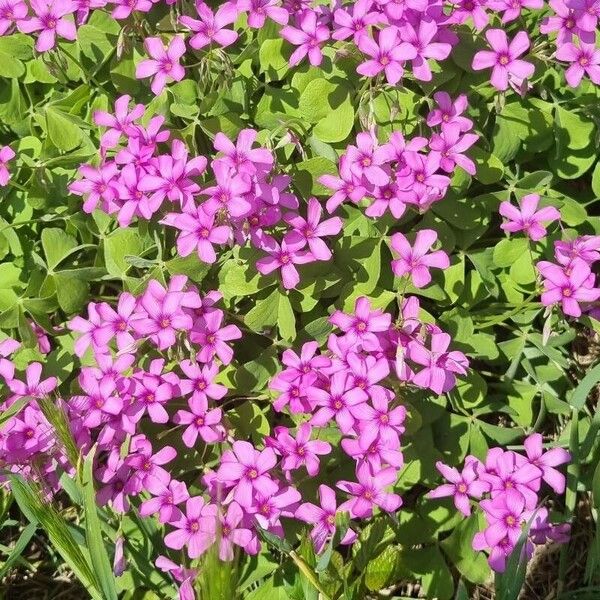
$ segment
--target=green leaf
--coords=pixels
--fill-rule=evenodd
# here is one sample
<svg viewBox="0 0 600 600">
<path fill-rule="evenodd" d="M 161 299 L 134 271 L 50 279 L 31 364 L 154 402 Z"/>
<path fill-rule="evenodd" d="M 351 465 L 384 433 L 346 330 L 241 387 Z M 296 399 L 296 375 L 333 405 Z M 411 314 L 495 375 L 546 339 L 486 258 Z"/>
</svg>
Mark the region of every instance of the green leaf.
<svg viewBox="0 0 600 600">
<path fill-rule="evenodd" d="M 495 183 L 504 177 L 504 166 L 501 160 L 496 156 L 484 150 L 477 146 L 473 146 L 467 151 L 471 158 L 475 161 L 477 170 L 474 177 L 483 184 L 490 184 Z"/>
<path fill-rule="evenodd" d="M 595 167 L 593 172 L 591 186 L 593 191 L 596 198 L 600 198 L 600 162 L 598 162 Z"/>
<path fill-rule="evenodd" d="M 41 241 L 45 256 L 48 269 L 52 271 L 67 257 L 78 247 L 77 240 L 72 236 L 66 233 L 62 229 L 56 228 L 45 228 L 41 234 Z"/>
<path fill-rule="evenodd" d="M 447 554 L 462 575 L 472 583 L 484 584 L 490 576 L 490 570 L 486 558 L 481 552 L 475 552 L 472 548 L 472 541 L 473 537 L 480 529 L 477 514 L 462 520 L 452 532 L 450 536 L 442 541 L 440 545 Z"/>
<path fill-rule="evenodd" d="M 279 296 L 278 317 L 277 325 L 282 338 L 288 341 L 292 341 L 296 336 L 296 322 L 295 315 L 290 302 L 288 295 L 281 292 Z"/>
<path fill-rule="evenodd" d="M 0 428 L 15 415 L 18 413 L 30 402 L 31 398 L 28 397 L 24 397 L 17 400 L 6 409 L 0 413 Z"/>
<path fill-rule="evenodd" d="M 142 252 L 143 244 L 139 234 L 136 229 L 126 228 L 120 228 L 107 237 L 104 241 L 104 253 L 106 269 L 109 274 L 122 278 L 125 277 L 131 265 L 127 262 L 126 257 L 131 256 L 137 256 Z"/>
<path fill-rule="evenodd" d="M 73 314 L 79 312 L 83 307 L 89 296 L 89 287 L 87 283 L 69 272 L 65 271 L 53 276 L 56 288 L 57 299 L 60 307 L 68 314 Z"/>
<path fill-rule="evenodd" d="M 493 254 L 493 262 L 498 267 L 504 268 L 509 267 L 519 259 L 524 253 L 528 256 L 528 240 L 525 238 L 512 237 L 503 239 L 494 247 Z"/>
<path fill-rule="evenodd" d="M 600 380 L 600 364 L 598 364 L 588 372 L 585 376 L 579 383 L 572 394 L 569 402 L 571 406 L 580 410 L 584 407 L 589 394 Z"/>
<path fill-rule="evenodd" d="M 56 147 L 60 150 L 67 151 L 72 150 L 80 145 L 83 135 L 81 129 L 76 125 L 72 121 L 64 112 L 53 106 L 49 106 L 45 107 L 46 123 L 49 138 Z"/>
<path fill-rule="evenodd" d="M 402 565 L 403 563 L 403 554 L 399 547 L 394 545 L 388 545 L 379 555 L 368 563 L 365 572 L 365 586 L 371 591 L 378 591 L 397 581 L 403 573 Z"/>
<path fill-rule="evenodd" d="M 327 174 L 337 174 L 337 166 L 330 160 L 323 157 L 315 157 L 301 162 L 296 165 L 297 170 L 294 176 L 294 184 L 305 198 L 307 198 L 312 195 L 326 195 L 330 193 L 330 190 L 318 182 L 318 178 L 322 175 Z"/>
<path fill-rule="evenodd" d="M 81 482 L 85 520 L 86 540 L 92 563 L 99 586 L 103 593 L 105 600 L 118 600 L 114 577 L 104 542 L 102 532 L 101 523 L 99 518 L 94 487 L 93 466 L 95 451 L 95 446 L 88 453 L 84 461 Z"/>
</svg>

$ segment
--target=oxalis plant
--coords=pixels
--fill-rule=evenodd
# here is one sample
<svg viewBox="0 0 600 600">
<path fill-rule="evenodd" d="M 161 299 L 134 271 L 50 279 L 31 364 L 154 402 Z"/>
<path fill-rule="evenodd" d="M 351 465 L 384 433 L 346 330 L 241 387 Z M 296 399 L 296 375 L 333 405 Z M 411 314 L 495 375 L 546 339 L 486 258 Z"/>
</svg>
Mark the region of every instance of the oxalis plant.
<svg viewBox="0 0 600 600">
<path fill-rule="evenodd" d="M 33 598 L 37 573 L 70 573 L 73 597 L 98 600 L 178 598 L 182 600 L 351 600 L 416 597 L 442 600 L 600 597 L 600 538 L 596 523 L 600 497 L 598 382 L 600 292 L 594 271 L 600 258 L 600 221 L 594 207 L 600 197 L 598 0 L 333 0 L 231 0 L 227 2 L 122 0 L 0 0 L 0 470 L 1 486 L 0 572 L 8 597 Z M 46 578 L 44 597 L 53 597 L 58 579 Z M 534 567 L 544 564 L 543 589 Z"/>
</svg>

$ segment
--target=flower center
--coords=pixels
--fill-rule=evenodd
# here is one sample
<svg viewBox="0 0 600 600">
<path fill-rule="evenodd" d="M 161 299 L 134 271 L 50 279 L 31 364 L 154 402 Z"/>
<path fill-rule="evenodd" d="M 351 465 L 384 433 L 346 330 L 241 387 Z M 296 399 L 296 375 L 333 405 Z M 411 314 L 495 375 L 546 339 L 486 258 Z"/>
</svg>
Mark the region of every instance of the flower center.
<svg viewBox="0 0 600 600">
<path fill-rule="evenodd" d="M 504 66 L 508 64 L 509 62 L 509 58 L 506 54 L 502 54 L 501 56 L 500 54 L 498 61 L 500 65 Z"/>
<path fill-rule="evenodd" d="M 578 61 L 580 65 L 585 67 L 586 66 L 588 65 L 590 61 L 589 60 L 586 56 L 581 56 Z"/>
<path fill-rule="evenodd" d="M 160 324 L 161 328 L 168 328 L 170 325 L 171 324 L 170 319 L 166 318 L 162 318 L 164 319 L 161 319 Z"/>
<path fill-rule="evenodd" d="M 205 228 L 202 228 L 200 231 L 200 236 L 205 239 L 209 237 L 210 233 L 209 229 Z"/>
<path fill-rule="evenodd" d="M 562 291 L 562 295 L 565 297 L 570 297 L 572 296 L 572 292 L 571 288 L 567 287 L 564 287 Z"/>
<path fill-rule="evenodd" d="M 248 471 L 248 477 L 251 479 L 255 479 L 258 477 L 258 473 L 256 469 L 252 469 Z"/>
<path fill-rule="evenodd" d="M 417 173 L 415 177 L 415 178 L 418 182 L 423 183 L 425 179 L 425 175 L 422 173 Z"/>
<path fill-rule="evenodd" d="M 203 426 L 204 424 L 204 418 L 202 417 L 197 417 L 195 420 L 195 424 L 199 427 Z"/>
<path fill-rule="evenodd" d="M 280 259 L 281 263 L 286 264 L 287 264 L 290 262 L 290 258 L 289 254 L 285 253 L 281 255 Z"/>
<path fill-rule="evenodd" d="M 328 525 L 333 526 L 335 525 L 335 516 L 334 514 L 330 514 L 326 517 L 326 521 Z"/>
<path fill-rule="evenodd" d="M 467 487 L 464 483 L 460 483 L 457 487 L 458 491 L 459 492 L 463 494 L 466 493 L 467 489 Z"/>
<path fill-rule="evenodd" d="M 514 516 L 510 515 L 506 517 L 506 524 L 510 527 L 512 527 L 516 524 L 516 520 Z"/>
<path fill-rule="evenodd" d="M 189 527 L 191 532 L 195 533 L 196 532 L 199 530 L 199 523 L 196 521 L 194 521 L 190 523 Z"/>
</svg>

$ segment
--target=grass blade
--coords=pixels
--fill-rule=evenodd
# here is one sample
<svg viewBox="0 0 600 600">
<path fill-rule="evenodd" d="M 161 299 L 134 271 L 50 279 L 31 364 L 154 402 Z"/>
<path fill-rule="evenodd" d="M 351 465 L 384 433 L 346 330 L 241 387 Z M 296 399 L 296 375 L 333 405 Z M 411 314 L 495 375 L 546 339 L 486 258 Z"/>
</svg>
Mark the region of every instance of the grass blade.
<svg viewBox="0 0 600 600">
<path fill-rule="evenodd" d="M 38 523 L 35 521 L 28 524 L 26 528 L 23 530 L 9 556 L 0 569 L 0 579 L 1 581 L 8 572 L 13 564 L 18 560 L 30 541 L 38 527 Z"/>
<path fill-rule="evenodd" d="M 93 475 L 93 463 L 95 452 L 95 446 L 86 456 L 83 466 L 81 486 L 85 518 L 86 539 L 94 571 L 105 600 L 118 600 L 114 576 L 109 558 L 103 538 L 101 524 L 97 509 Z"/>
<path fill-rule="evenodd" d="M 37 522 L 46 532 L 50 541 L 80 581 L 87 589 L 94 600 L 106 600 L 97 585 L 96 578 L 88 560 L 75 540 L 65 520 L 51 503 L 45 502 L 38 491 L 16 474 L 8 474 L 10 485 L 16 501 L 24 515 L 33 523 Z"/>
</svg>

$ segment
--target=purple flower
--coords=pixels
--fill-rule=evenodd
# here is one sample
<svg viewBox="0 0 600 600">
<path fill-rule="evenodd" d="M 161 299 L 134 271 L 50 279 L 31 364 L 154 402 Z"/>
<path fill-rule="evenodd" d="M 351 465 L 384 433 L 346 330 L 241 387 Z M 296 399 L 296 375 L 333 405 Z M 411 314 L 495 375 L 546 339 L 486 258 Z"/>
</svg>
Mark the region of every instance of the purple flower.
<svg viewBox="0 0 600 600">
<path fill-rule="evenodd" d="M 529 238 L 534 241 L 538 241 L 546 236 L 546 229 L 542 223 L 560 220 L 561 216 L 559 211 L 554 207 L 549 206 L 537 210 L 540 198 L 538 194 L 528 194 L 521 199 L 520 204 L 520 209 L 515 208 L 510 202 L 506 201 L 502 202 L 499 209 L 500 214 L 509 220 L 500 226 L 504 231 L 513 233 L 519 231 L 524 231 Z"/>
<path fill-rule="evenodd" d="M 357 43 L 360 37 L 368 34 L 368 27 L 385 21 L 384 17 L 376 10 L 372 10 L 373 4 L 373 0 L 359 0 L 352 5 L 342 8 L 338 8 L 333 12 L 334 22 L 334 31 L 332 35 L 333 39 L 338 40 L 344 40 L 353 36 L 353 41 Z"/>
<path fill-rule="evenodd" d="M 533 64 L 517 58 L 529 49 L 530 43 L 527 33 L 520 30 L 509 45 L 506 31 L 499 29 L 489 29 L 484 33 L 492 51 L 480 51 L 475 54 L 472 65 L 473 70 L 492 69 L 491 84 L 499 90 L 507 90 L 510 80 L 518 85 L 525 79 L 529 78 L 533 75 L 535 68 Z"/>
<path fill-rule="evenodd" d="M 202 206 L 208 213 L 213 214 L 223 210 L 233 217 L 240 217 L 248 215 L 252 208 L 251 204 L 245 197 L 251 190 L 251 180 L 247 174 L 237 174 L 237 168 L 233 169 L 223 162 L 219 161 L 214 161 L 212 165 L 216 180 L 216 185 L 205 189 L 202 193 L 210 197 Z"/>
<path fill-rule="evenodd" d="M 330 189 L 334 190 L 334 194 L 327 200 L 326 208 L 329 213 L 333 213 L 344 201 L 349 200 L 356 204 L 365 197 L 367 193 L 366 188 L 361 184 L 361 175 L 355 175 L 352 170 L 352 161 L 345 155 L 340 158 L 339 167 L 340 178 L 330 175 L 323 175 L 319 177 L 319 182 Z"/>
<path fill-rule="evenodd" d="M 222 326 L 224 314 L 219 310 L 215 310 L 205 314 L 199 321 L 194 324 L 194 329 L 190 334 L 190 340 L 195 343 L 199 344 L 201 348 L 196 357 L 200 362 L 209 363 L 216 355 L 224 365 L 231 363 L 233 356 L 233 349 L 225 342 L 241 338 L 242 336 L 240 329 L 233 324 Z"/>
<path fill-rule="evenodd" d="M 314 526 L 310 536 L 313 541 L 316 553 L 318 554 L 322 552 L 329 537 L 333 535 L 335 531 L 336 517 L 338 510 L 335 493 L 335 491 L 326 485 L 320 485 L 318 491 L 319 495 L 320 507 L 310 503 L 305 503 L 299 506 L 295 513 L 295 518 L 306 522 Z M 341 541 L 342 544 L 350 544 L 356 539 L 356 535 L 353 531 L 349 529 L 344 537 Z"/>
<path fill-rule="evenodd" d="M 319 440 L 310 440 L 312 429 L 310 423 L 303 423 L 298 426 L 295 438 L 290 435 L 288 429 L 284 427 L 276 427 L 276 439 L 273 444 L 276 449 L 283 457 L 281 468 L 285 471 L 298 470 L 301 466 L 305 466 L 308 473 L 312 478 L 319 473 L 319 455 L 326 455 L 330 453 L 332 449 L 329 443 Z"/>
<path fill-rule="evenodd" d="M 391 323 L 391 315 L 380 310 L 371 311 L 371 306 L 367 297 L 359 297 L 355 303 L 354 314 L 346 314 L 339 310 L 334 312 L 329 319 L 329 322 L 338 327 L 346 333 L 347 340 L 352 343 L 360 342 L 366 350 L 370 350 L 379 349 L 380 345 L 378 338 L 375 333 L 389 330 Z"/>
<path fill-rule="evenodd" d="M 36 361 L 28 365 L 25 372 L 26 384 L 17 379 L 11 379 L 6 382 L 8 387 L 15 396 L 20 397 L 30 396 L 34 398 L 42 398 L 50 394 L 56 387 L 58 382 L 56 377 L 50 377 L 41 381 L 42 365 Z"/>
<path fill-rule="evenodd" d="M 126 492 L 133 494 L 139 494 L 143 489 L 148 490 L 150 485 L 154 485 L 157 481 L 163 483 L 166 487 L 171 479 L 171 475 L 162 465 L 170 462 L 177 456 L 177 452 L 172 446 L 166 446 L 154 454 L 151 445 L 142 434 L 131 439 L 131 445 L 134 451 L 125 458 L 125 464 L 131 468 L 134 472 L 126 487 Z"/>
<path fill-rule="evenodd" d="M 127 19 L 133 11 L 140 12 L 148 12 L 152 7 L 152 2 L 149 0 L 111 0 L 116 5 L 111 14 L 114 19 L 120 20 Z"/>
<path fill-rule="evenodd" d="M 168 81 L 178 81 L 182 80 L 185 74 L 184 68 L 179 64 L 179 60 L 185 52 L 185 44 L 182 37 L 177 35 L 173 37 L 166 49 L 161 39 L 157 37 L 147 37 L 144 41 L 144 47 L 151 58 L 142 60 L 136 67 L 136 79 L 154 76 L 150 87 L 155 96 L 160 94 Z"/>
<path fill-rule="evenodd" d="M 552 32 L 557 31 L 556 43 L 559 48 L 564 44 L 571 41 L 575 32 L 584 42 L 592 41 L 594 36 L 591 36 L 592 40 L 587 39 L 590 35 L 586 36 L 586 32 L 579 30 L 576 25 L 576 20 L 575 11 L 568 7 L 566 3 L 562 0 L 550 0 L 548 5 L 554 10 L 555 15 L 543 18 L 540 28 L 540 32 L 547 35 Z"/>
<path fill-rule="evenodd" d="M 506 23 L 516 20 L 521 16 L 521 12 L 524 7 L 530 9 L 539 9 L 544 7 L 544 3 L 543 0 L 488 0 L 488 6 L 495 11 L 502 12 L 503 14 L 501 22 Z"/>
<path fill-rule="evenodd" d="M 384 491 L 387 487 L 395 483 L 398 477 L 398 471 L 392 467 L 385 468 L 373 474 L 368 463 L 364 462 L 357 467 L 356 473 L 358 482 L 338 481 L 337 487 L 354 497 L 341 504 L 340 510 L 347 510 L 353 518 L 366 518 L 371 517 L 375 506 L 386 512 L 395 512 L 402 504 L 401 498 L 396 494 Z"/>
<path fill-rule="evenodd" d="M 181 379 L 179 383 L 179 388 L 184 395 L 192 393 L 192 399 L 205 399 L 209 398 L 219 400 L 223 398 L 227 393 L 227 388 L 220 384 L 213 382 L 218 373 L 218 367 L 213 361 L 203 366 L 193 363 L 189 360 L 184 360 L 178 363 L 188 379 Z"/>
<path fill-rule="evenodd" d="M 399 30 L 400 32 L 400 39 L 407 43 L 415 50 L 416 56 L 411 58 L 412 70 L 415 77 L 422 81 L 431 81 L 432 77 L 432 73 L 427 60 L 431 58 L 438 60 L 442 60 L 448 57 L 451 50 L 451 45 L 447 43 L 437 42 L 432 42 L 438 35 L 438 26 L 435 20 L 431 19 L 420 19 L 417 29 L 408 22 L 403 23 Z"/>
<path fill-rule="evenodd" d="M 291 55 L 289 61 L 289 66 L 294 66 L 300 63 L 304 57 L 308 54 L 309 61 L 312 66 L 318 66 L 321 64 L 323 57 L 320 45 L 329 39 L 330 35 L 328 27 L 318 23 L 317 13 L 310 9 L 303 12 L 300 17 L 299 21 L 300 29 L 289 26 L 283 27 L 280 31 L 280 35 L 289 42 L 298 47 Z"/>
<path fill-rule="evenodd" d="M 412 248 L 406 237 L 401 233 L 394 234 L 391 239 L 391 248 L 400 256 L 392 262 L 392 269 L 395 275 L 399 277 L 409 274 L 415 287 L 422 288 L 429 284 L 431 280 L 429 269 L 433 267 L 444 269 L 448 268 L 450 264 L 448 256 L 443 250 L 429 251 L 437 239 L 437 233 L 433 230 L 425 229 L 418 232 Z"/>
<path fill-rule="evenodd" d="M 453 101 L 447 92 L 436 92 L 433 96 L 437 106 L 427 115 L 427 124 L 430 128 L 436 125 L 454 124 L 458 124 L 461 131 L 467 131 L 473 127 L 473 122 L 468 118 L 461 116 L 466 110 L 468 106 L 468 101 L 466 95 L 462 94 Z"/>
<path fill-rule="evenodd" d="M 251 176 L 259 172 L 263 173 L 271 170 L 274 160 L 272 153 L 267 148 L 252 148 L 257 136 L 257 132 L 252 129 L 243 129 L 238 135 L 237 140 L 235 145 L 224 133 L 218 132 L 215 137 L 213 144 L 216 150 L 224 155 L 216 160 L 223 163 L 228 169 Z"/>
<path fill-rule="evenodd" d="M 83 179 L 70 183 L 68 188 L 71 193 L 87 197 L 84 202 L 83 209 L 86 213 L 90 213 L 94 211 L 102 198 L 105 212 L 112 212 L 116 209 L 115 200 L 120 196 L 121 190 L 117 181 L 118 167 L 115 163 L 107 163 L 97 168 L 87 165 L 81 165 L 78 170 Z"/>
<path fill-rule="evenodd" d="M 0 36 L 5 35 L 13 25 L 23 21 L 27 17 L 28 11 L 27 5 L 21 0 L 0 0 Z"/>
</svg>

